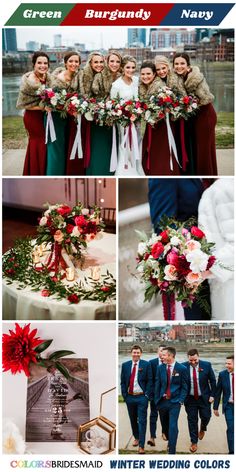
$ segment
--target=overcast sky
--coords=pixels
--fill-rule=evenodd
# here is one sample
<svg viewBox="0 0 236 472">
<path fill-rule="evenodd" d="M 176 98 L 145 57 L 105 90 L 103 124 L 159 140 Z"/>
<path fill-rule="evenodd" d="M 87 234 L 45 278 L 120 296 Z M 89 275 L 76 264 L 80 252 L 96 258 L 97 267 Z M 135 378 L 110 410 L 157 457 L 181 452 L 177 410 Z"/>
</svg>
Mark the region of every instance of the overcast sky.
<svg viewBox="0 0 236 472">
<path fill-rule="evenodd" d="M 30 41 L 30 40 L 45 44 L 49 44 L 49 46 L 54 46 L 53 36 L 56 34 L 62 34 L 62 45 L 69 46 L 75 43 L 85 43 L 87 49 L 100 49 L 102 46 L 105 50 L 111 47 L 124 47 L 127 42 L 127 32 L 128 28 L 124 27 L 84 27 L 78 26 L 74 27 L 70 26 L 71 27 L 26 27 L 28 28 L 20 27 L 16 28 L 17 34 L 17 40 L 18 48 L 22 49 L 26 49 L 26 42 Z"/>
</svg>

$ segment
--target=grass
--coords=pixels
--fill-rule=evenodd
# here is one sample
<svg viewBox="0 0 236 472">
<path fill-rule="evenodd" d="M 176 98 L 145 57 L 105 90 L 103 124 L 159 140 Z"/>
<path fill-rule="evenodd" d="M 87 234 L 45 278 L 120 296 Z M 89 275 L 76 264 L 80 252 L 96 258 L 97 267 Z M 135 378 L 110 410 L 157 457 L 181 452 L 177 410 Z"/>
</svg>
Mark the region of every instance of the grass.
<svg viewBox="0 0 236 472">
<path fill-rule="evenodd" d="M 25 149 L 27 145 L 27 135 L 26 131 L 24 127 L 23 121 L 21 116 L 12 116 L 8 117 L 3 117 L 3 149 Z M 227 149 L 234 148 L 234 112 L 219 112 L 217 115 L 216 140 L 216 149 Z"/>
</svg>

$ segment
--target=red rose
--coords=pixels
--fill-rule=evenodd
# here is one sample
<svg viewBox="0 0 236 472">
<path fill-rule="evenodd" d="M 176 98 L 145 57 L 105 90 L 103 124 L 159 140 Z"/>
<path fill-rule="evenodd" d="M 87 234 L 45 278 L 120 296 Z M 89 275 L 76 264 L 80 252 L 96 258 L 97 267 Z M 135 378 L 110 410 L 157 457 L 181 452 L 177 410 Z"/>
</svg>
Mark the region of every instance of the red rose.
<svg viewBox="0 0 236 472">
<path fill-rule="evenodd" d="M 188 104 L 190 100 L 190 97 L 186 96 L 183 97 L 183 102 L 184 104 Z"/>
<path fill-rule="evenodd" d="M 168 253 L 167 258 L 167 260 L 168 264 L 174 265 L 176 268 L 176 264 L 177 262 L 179 257 L 177 253 L 173 250 L 172 250 Z"/>
<path fill-rule="evenodd" d="M 45 297 L 49 297 L 50 295 L 50 291 L 46 289 L 43 289 L 41 292 L 41 296 Z"/>
<path fill-rule="evenodd" d="M 8 268 L 10 269 L 6 269 L 5 272 L 6 274 L 11 275 L 11 276 L 15 274 L 15 270 L 12 268 Z"/>
<path fill-rule="evenodd" d="M 84 216 L 82 215 L 78 216 L 77 215 L 74 219 L 75 223 L 78 227 L 83 227 L 81 226 L 87 225 L 87 222 Z"/>
<path fill-rule="evenodd" d="M 66 227 L 66 232 L 69 234 L 71 234 L 74 228 L 74 225 L 70 224 L 69 223 Z"/>
<path fill-rule="evenodd" d="M 67 299 L 71 304 L 75 304 L 79 303 L 79 298 L 76 294 L 72 294 L 68 296 Z"/>
<path fill-rule="evenodd" d="M 186 276 L 190 271 L 191 273 L 190 267 L 190 263 L 187 261 L 185 256 L 183 254 L 182 256 L 178 256 L 178 258 L 174 265 L 177 271 L 179 276 Z"/>
<path fill-rule="evenodd" d="M 58 214 L 61 214 L 59 215 L 64 216 L 70 213 L 71 212 L 71 208 L 69 206 L 65 205 L 64 205 L 60 207 L 56 210 Z"/>
<path fill-rule="evenodd" d="M 204 238 L 205 236 L 204 232 L 200 230 L 197 226 L 192 226 L 190 231 L 192 235 L 199 238 L 200 239 Z"/>
<path fill-rule="evenodd" d="M 101 289 L 103 292 L 107 292 L 111 289 L 109 287 L 103 286 L 105 287 L 101 287 Z"/>
<path fill-rule="evenodd" d="M 214 256 L 210 256 L 208 260 L 208 262 L 206 270 L 209 270 L 214 264 L 216 260 L 216 257 Z"/>
<path fill-rule="evenodd" d="M 166 231 L 161 232 L 159 236 L 161 236 L 163 244 L 164 243 L 168 243 L 169 241 L 169 234 L 168 230 L 164 230 Z"/>
<path fill-rule="evenodd" d="M 26 325 L 22 328 L 15 322 L 15 333 L 13 330 L 9 330 L 9 334 L 3 334 L 2 341 L 2 353 L 3 371 L 7 371 L 10 370 L 12 374 L 23 371 L 29 377 L 30 373 L 29 370 L 29 366 L 30 362 L 37 363 L 35 348 L 44 341 L 37 337 L 35 337 L 37 333 L 37 329 L 35 329 L 30 332 L 30 324 Z"/>
<path fill-rule="evenodd" d="M 152 247 L 151 253 L 153 257 L 153 258 L 158 259 L 160 256 L 164 251 L 164 247 L 162 243 L 160 242 L 156 242 L 158 243 L 155 243 Z"/>
</svg>

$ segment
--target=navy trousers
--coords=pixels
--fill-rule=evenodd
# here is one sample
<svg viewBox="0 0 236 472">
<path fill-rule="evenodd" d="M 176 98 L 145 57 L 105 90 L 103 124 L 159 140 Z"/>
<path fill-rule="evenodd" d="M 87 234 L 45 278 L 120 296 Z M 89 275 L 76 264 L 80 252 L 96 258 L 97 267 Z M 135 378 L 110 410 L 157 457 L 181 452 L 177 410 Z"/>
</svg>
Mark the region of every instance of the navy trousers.
<svg viewBox="0 0 236 472">
<path fill-rule="evenodd" d="M 126 403 L 130 420 L 133 435 L 135 439 L 139 440 L 139 446 L 144 448 L 146 431 L 147 421 L 147 416 L 148 400 L 145 395 L 129 395 L 126 399 Z"/>
<path fill-rule="evenodd" d="M 225 408 L 225 416 L 227 427 L 227 439 L 229 451 L 229 454 L 234 454 L 234 404 L 232 403 L 228 403 Z"/>
<path fill-rule="evenodd" d="M 178 420 L 181 406 L 180 403 L 173 403 L 169 400 L 163 399 L 159 402 L 158 407 L 161 423 L 163 426 L 163 433 L 167 436 L 168 442 L 169 454 L 176 454 L 176 446 L 178 435 Z"/>
<path fill-rule="evenodd" d="M 198 444 L 198 422 L 199 416 L 201 421 L 200 430 L 205 431 L 207 430 L 207 426 L 210 420 L 211 416 L 211 403 L 206 404 L 200 396 L 197 401 L 192 395 L 189 395 L 185 402 L 185 407 L 187 415 L 188 421 L 188 425 L 191 442 L 194 444 Z"/>
</svg>

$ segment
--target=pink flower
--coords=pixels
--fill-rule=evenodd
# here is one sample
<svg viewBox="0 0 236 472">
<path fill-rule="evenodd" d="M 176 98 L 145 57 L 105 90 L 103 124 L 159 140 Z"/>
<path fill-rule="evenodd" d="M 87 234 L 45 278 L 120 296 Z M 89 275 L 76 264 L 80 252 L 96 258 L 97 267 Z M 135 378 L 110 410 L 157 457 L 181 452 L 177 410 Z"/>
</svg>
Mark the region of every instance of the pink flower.
<svg viewBox="0 0 236 472">
<path fill-rule="evenodd" d="M 177 263 L 179 255 L 178 257 L 178 253 L 177 255 L 176 251 L 172 250 L 168 253 L 167 258 L 167 260 L 168 264 L 175 265 Z"/>
<path fill-rule="evenodd" d="M 61 244 L 64 238 L 64 236 L 61 230 L 56 230 L 56 232 L 54 234 L 54 240 L 60 244 L 60 242 Z"/>
<path fill-rule="evenodd" d="M 201 247 L 201 243 L 200 245 L 199 241 L 196 241 L 192 239 L 190 239 L 190 240 L 186 242 L 187 249 L 188 251 L 192 251 L 196 249 L 200 249 Z"/>
<path fill-rule="evenodd" d="M 183 228 L 182 231 L 182 235 L 186 237 L 189 233 L 189 231 L 185 228 Z"/>
<path fill-rule="evenodd" d="M 165 281 L 164 282 L 158 281 L 158 287 L 159 287 L 161 291 L 165 291 L 167 290 L 169 286 L 169 282 Z"/>
<path fill-rule="evenodd" d="M 165 275 L 164 278 L 165 280 L 169 281 L 173 281 L 178 279 L 177 273 L 176 269 L 174 265 L 167 265 L 164 270 Z"/>
<path fill-rule="evenodd" d="M 48 90 L 46 91 L 48 98 L 51 98 L 55 96 L 55 92 L 52 90 Z"/>
<path fill-rule="evenodd" d="M 41 296 L 45 297 L 49 297 L 50 295 L 50 291 L 46 289 L 43 289 L 41 292 Z"/>
<path fill-rule="evenodd" d="M 200 283 L 202 282 L 202 278 L 200 273 L 196 273 L 190 272 L 186 275 L 186 280 L 188 284 L 192 285 L 193 284 Z"/>
</svg>

